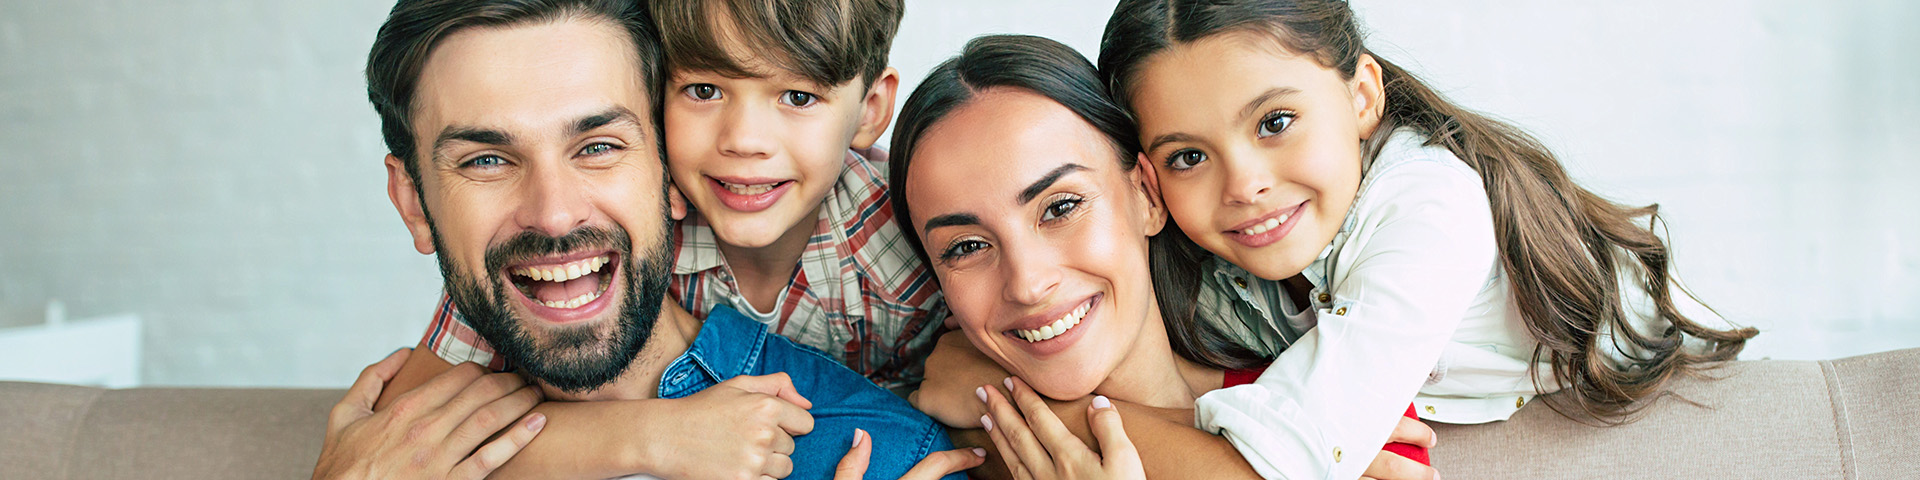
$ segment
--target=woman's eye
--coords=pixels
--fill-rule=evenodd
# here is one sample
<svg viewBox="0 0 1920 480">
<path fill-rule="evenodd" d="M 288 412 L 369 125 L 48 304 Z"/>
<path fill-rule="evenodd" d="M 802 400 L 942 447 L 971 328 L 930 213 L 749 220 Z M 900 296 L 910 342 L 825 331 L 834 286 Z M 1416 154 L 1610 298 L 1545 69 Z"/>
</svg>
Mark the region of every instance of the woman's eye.
<svg viewBox="0 0 1920 480">
<path fill-rule="evenodd" d="M 469 160 L 463 164 L 464 167 L 477 168 L 486 168 L 502 166 L 506 163 L 505 159 L 496 155 L 484 155 Z"/>
<path fill-rule="evenodd" d="M 718 98 L 720 92 L 716 86 L 709 84 L 697 84 L 688 86 L 684 89 L 687 94 L 693 98 L 699 100 L 712 100 Z"/>
<path fill-rule="evenodd" d="M 1207 161 L 1206 154 L 1197 150 L 1189 149 L 1184 149 L 1175 152 L 1169 156 L 1166 162 L 1167 167 L 1176 170 L 1184 170 L 1192 168 L 1203 162 Z"/>
<path fill-rule="evenodd" d="M 787 91 L 782 96 L 782 102 L 795 107 L 804 107 L 809 106 L 817 101 L 817 97 L 810 93 L 798 91 Z"/>
<path fill-rule="evenodd" d="M 1259 138 L 1265 138 L 1280 133 L 1290 126 L 1296 116 L 1293 112 L 1285 111 L 1273 113 L 1262 119 L 1257 128 L 1257 134 Z"/>
<path fill-rule="evenodd" d="M 977 252 L 987 247 L 985 242 L 975 239 L 968 239 L 954 243 L 941 253 L 941 260 L 952 260 L 964 257 Z"/>
<path fill-rule="evenodd" d="M 1048 205 L 1043 214 L 1041 221 L 1045 222 L 1064 217 L 1077 209 L 1082 200 L 1078 198 L 1064 198 L 1056 201 Z"/>
<path fill-rule="evenodd" d="M 592 156 L 610 152 L 616 149 L 615 147 L 606 143 L 595 143 L 584 147 L 580 150 L 579 155 L 584 156 Z"/>
</svg>

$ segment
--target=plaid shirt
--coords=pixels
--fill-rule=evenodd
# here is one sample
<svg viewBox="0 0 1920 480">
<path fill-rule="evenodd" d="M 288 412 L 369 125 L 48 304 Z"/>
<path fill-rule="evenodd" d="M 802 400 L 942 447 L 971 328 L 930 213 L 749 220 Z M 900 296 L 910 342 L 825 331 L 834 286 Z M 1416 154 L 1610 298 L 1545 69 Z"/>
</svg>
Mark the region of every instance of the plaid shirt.
<svg viewBox="0 0 1920 480">
<path fill-rule="evenodd" d="M 921 380 L 924 357 L 928 354 L 948 312 L 932 272 L 919 260 L 893 220 L 885 174 L 886 152 L 877 148 L 864 151 L 849 150 L 838 182 L 823 201 L 817 225 L 780 300 L 769 330 L 825 352 L 884 387 L 892 388 L 916 383 Z M 668 293 L 685 309 L 704 318 L 717 304 L 743 311 L 751 311 L 721 253 L 715 235 L 702 216 L 692 215 L 676 227 L 672 240 L 676 258 Z M 502 372 L 511 367 L 476 333 L 444 294 L 424 340 L 430 349 L 450 363 L 472 361 Z"/>
</svg>

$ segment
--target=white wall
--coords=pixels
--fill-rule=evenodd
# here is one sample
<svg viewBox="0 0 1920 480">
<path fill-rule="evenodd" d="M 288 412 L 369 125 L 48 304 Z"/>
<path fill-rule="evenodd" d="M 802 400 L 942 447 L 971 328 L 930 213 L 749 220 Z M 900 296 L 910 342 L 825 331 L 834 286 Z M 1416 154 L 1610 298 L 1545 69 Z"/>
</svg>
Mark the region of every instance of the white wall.
<svg viewBox="0 0 1920 480">
<path fill-rule="evenodd" d="M 157 384 L 339 386 L 385 352 L 417 340 L 438 288 L 432 259 L 415 254 L 384 195 L 377 119 L 366 103 L 360 71 L 371 39 L 391 1 L 296 2 L 77 0 L 59 2 L 0 0 L 0 327 L 35 323 L 49 299 L 61 299 L 76 317 L 132 312 L 146 319 L 144 379 Z M 1920 132 L 1920 56 L 1920 5 L 1897 0 L 1807 3 L 1782 1 L 1444 2 L 1362 0 L 1357 5 L 1377 51 L 1417 70 L 1460 102 L 1520 123 L 1555 147 L 1580 179 L 1619 200 L 1662 203 L 1684 277 L 1701 297 L 1734 319 L 1766 329 L 1747 357 L 1821 358 L 1920 345 L 1920 217 L 1906 210 L 1920 203 L 1920 159 L 1908 145 Z M 1030 33 L 1054 37 L 1092 55 L 1112 1 L 911 1 L 893 57 L 907 87 L 977 33 Z"/>
</svg>

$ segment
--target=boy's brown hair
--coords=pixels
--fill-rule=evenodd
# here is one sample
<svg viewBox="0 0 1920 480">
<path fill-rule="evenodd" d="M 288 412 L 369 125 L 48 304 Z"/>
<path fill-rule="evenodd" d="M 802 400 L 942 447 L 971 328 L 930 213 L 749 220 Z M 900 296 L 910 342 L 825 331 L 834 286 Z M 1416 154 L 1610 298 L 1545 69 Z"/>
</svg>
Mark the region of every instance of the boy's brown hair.
<svg viewBox="0 0 1920 480">
<path fill-rule="evenodd" d="M 649 5 L 659 26 L 670 71 L 703 71 L 736 78 L 760 77 L 766 73 L 750 70 L 742 62 L 763 62 L 766 66 L 789 72 L 821 86 L 836 86 L 859 77 L 870 82 L 886 69 L 891 43 L 903 15 L 903 0 L 656 0 Z"/>
</svg>

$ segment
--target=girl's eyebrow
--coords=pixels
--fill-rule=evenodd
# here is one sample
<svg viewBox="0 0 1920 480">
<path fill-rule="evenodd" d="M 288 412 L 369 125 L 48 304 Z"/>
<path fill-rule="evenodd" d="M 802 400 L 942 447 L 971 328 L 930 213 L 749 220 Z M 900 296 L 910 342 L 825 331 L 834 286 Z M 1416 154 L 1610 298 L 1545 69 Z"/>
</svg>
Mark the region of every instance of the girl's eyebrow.
<svg viewBox="0 0 1920 480">
<path fill-rule="evenodd" d="M 1293 87 L 1277 87 L 1268 90 L 1250 100 L 1240 113 L 1240 117 L 1251 117 L 1257 113 L 1262 105 L 1274 99 L 1299 94 L 1300 90 Z"/>
</svg>

